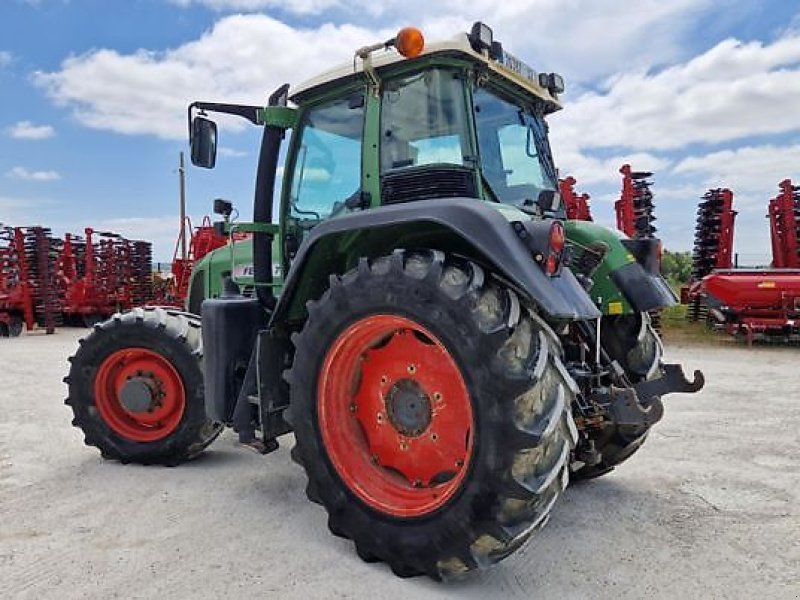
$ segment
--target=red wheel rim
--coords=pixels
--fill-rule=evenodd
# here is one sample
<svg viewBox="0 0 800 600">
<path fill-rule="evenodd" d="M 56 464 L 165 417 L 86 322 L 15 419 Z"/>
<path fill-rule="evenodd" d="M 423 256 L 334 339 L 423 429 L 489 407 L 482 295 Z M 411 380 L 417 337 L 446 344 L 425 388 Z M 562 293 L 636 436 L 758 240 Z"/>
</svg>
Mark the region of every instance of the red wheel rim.
<svg viewBox="0 0 800 600">
<path fill-rule="evenodd" d="M 151 350 L 134 347 L 117 351 L 107 357 L 99 367 L 94 384 L 95 404 L 102 418 L 113 431 L 121 436 L 136 442 L 152 442 L 162 439 L 172 433 L 181 421 L 185 408 L 185 393 L 183 383 L 176 369 L 166 358 Z M 152 396 L 152 401 L 147 408 L 133 410 L 122 403 L 123 389 L 133 381 Z"/>
<path fill-rule="evenodd" d="M 448 350 L 430 331 L 410 319 L 394 315 L 373 315 L 357 321 L 340 334 L 326 354 L 317 389 L 317 406 L 320 431 L 329 458 L 344 483 L 357 497 L 376 510 L 396 517 L 418 517 L 431 513 L 446 503 L 460 489 L 469 468 L 473 447 L 473 411 L 467 387 L 461 372 Z"/>
</svg>

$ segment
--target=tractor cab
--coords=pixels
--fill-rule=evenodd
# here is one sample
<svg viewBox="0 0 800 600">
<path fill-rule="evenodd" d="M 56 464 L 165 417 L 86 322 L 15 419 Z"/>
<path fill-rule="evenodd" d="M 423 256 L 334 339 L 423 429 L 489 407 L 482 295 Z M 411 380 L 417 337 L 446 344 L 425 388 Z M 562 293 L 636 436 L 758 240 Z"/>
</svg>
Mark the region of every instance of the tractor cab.
<svg viewBox="0 0 800 600">
<path fill-rule="evenodd" d="M 377 207 L 433 199 L 456 198 L 480 199 L 495 207 L 509 221 L 545 217 L 563 218 L 556 170 L 549 144 L 546 115 L 562 108 L 557 97 L 564 89 L 563 79 L 555 73 L 539 73 L 503 49 L 488 26 L 477 22 L 471 31 L 447 41 L 426 44 L 418 30 L 405 27 L 393 40 L 356 50 L 355 60 L 290 89 L 284 85 L 271 99 L 266 109 L 195 102 L 189 110 L 193 164 L 213 168 L 217 127 L 206 118 L 205 111 L 231 112 L 257 123 L 291 131 L 277 199 L 279 220 L 274 226 L 272 248 L 271 268 L 261 271 L 271 278 L 269 290 L 280 291 L 278 279 L 287 274 L 300 247 L 315 227 L 331 219 Z M 236 272 L 230 258 L 239 252 L 221 253 L 196 275 L 204 279 L 211 297 L 221 294 L 221 274 Z M 262 213 L 272 217 L 272 197 Z M 249 286 L 252 282 L 243 277 L 239 283 Z M 270 190 L 256 190 L 266 197 Z"/>
<path fill-rule="evenodd" d="M 477 23 L 471 34 L 463 34 L 451 41 L 411 47 L 400 38 L 413 36 L 417 30 L 402 30 L 393 46 L 359 50 L 360 68 L 340 67 L 295 88 L 291 99 L 299 105 L 298 125 L 289 151 L 282 198 L 289 225 L 302 228 L 341 212 L 431 198 L 456 197 L 478 198 L 533 210 L 551 211 L 559 207 L 554 197 L 558 181 L 549 146 L 544 115 L 559 109 L 557 94 L 564 89 L 559 76 L 544 74 L 541 80 L 533 70 L 504 52 L 487 27 Z"/>
</svg>

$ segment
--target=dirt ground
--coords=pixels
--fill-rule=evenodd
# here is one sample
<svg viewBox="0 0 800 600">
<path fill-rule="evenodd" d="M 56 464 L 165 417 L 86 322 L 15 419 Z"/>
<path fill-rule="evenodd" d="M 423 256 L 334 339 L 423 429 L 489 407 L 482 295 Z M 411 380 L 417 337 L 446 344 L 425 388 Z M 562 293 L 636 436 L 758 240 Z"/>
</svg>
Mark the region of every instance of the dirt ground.
<svg viewBox="0 0 800 600">
<path fill-rule="evenodd" d="M 282 599 L 387 598 L 800 598 L 800 354 L 797 349 L 687 346 L 668 347 L 668 358 L 705 371 L 708 386 L 700 395 L 669 397 L 665 417 L 637 456 L 605 478 L 571 487 L 554 510 L 550 524 L 523 549 L 490 571 L 456 584 L 442 585 L 423 578 L 400 580 L 385 565 L 361 563 L 349 542 L 328 534 L 324 510 L 304 499 L 305 474 L 289 460 L 290 436 L 277 453 L 264 458 L 237 448 L 232 434 L 226 432 L 201 459 L 179 468 L 142 467 L 102 461 L 97 450 L 83 446 L 81 433 L 70 426 L 71 412 L 64 404 L 66 361 L 82 331 L 61 329 L 55 336 L 31 334 L 15 340 L 0 339 L 0 598 L 278 598 Z"/>
</svg>

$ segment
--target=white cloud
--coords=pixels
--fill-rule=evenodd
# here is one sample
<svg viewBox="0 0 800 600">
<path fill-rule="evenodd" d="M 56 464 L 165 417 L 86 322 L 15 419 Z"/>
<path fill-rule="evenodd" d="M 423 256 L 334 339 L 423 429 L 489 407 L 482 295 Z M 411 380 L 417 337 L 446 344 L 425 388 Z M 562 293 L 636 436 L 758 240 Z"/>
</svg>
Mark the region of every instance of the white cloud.
<svg viewBox="0 0 800 600">
<path fill-rule="evenodd" d="M 279 0 L 168 0 L 183 7 L 199 3 L 217 11 L 243 11 L 274 10 L 301 15 L 328 15 L 375 32 L 376 20 L 395 32 L 399 26 L 411 24 L 420 26 L 428 39 L 448 38 L 469 28 L 474 21 L 481 20 L 490 25 L 506 48 L 520 57 L 530 59 L 535 69 L 556 70 L 582 82 L 617 72 L 621 64 L 630 70 L 684 58 L 687 50 L 686 37 L 697 17 L 708 11 L 726 12 L 727 18 L 746 15 L 754 0 L 644 0 L 626 5 L 622 11 L 615 0 L 521 0 L 499 3 L 495 0 L 473 0 L 469 4 L 459 0 L 380 0 L 296 0 L 290 3 Z M 319 43 L 327 43 L 321 37 Z M 381 38 L 376 34 L 373 41 Z"/>
<path fill-rule="evenodd" d="M 58 172 L 53 170 L 41 171 L 35 171 L 19 166 L 15 166 L 5 174 L 7 177 L 29 181 L 37 181 L 42 182 L 60 180 L 61 176 Z"/>
<path fill-rule="evenodd" d="M 700 156 L 689 156 L 680 161 L 674 168 L 674 173 L 699 175 L 708 187 L 728 187 L 739 193 L 761 193 L 765 195 L 761 204 L 766 207 L 767 190 L 774 189 L 773 197 L 777 192 L 777 183 L 788 177 L 800 178 L 800 144 L 785 146 L 768 145 L 743 147 L 735 149 L 714 152 Z"/>
<path fill-rule="evenodd" d="M 6 130 L 9 136 L 17 139 L 40 140 L 49 138 L 55 136 L 55 129 L 49 125 L 36 125 L 29 121 L 20 121 Z"/>
<path fill-rule="evenodd" d="M 340 4 L 339 0 L 295 0 L 291 2 L 286 2 L 282 0 L 168 0 L 173 4 L 183 7 L 187 7 L 194 4 L 202 5 L 216 11 L 251 12 L 274 8 L 279 8 L 292 13 L 301 15 L 312 14 L 317 14 Z"/>
<path fill-rule="evenodd" d="M 623 176 L 619 173 L 620 167 L 625 163 L 632 165 L 636 170 L 657 172 L 667 169 L 670 165 L 670 160 L 644 152 L 634 152 L 617 155 L 610 158 L 600 159 L 578 151 L 568 148 L 564 152 L 556 153 L 557 162 L 559 166 L 561 176 L 573 175 L 580 185 L 603 184 L 620 185 Z"/>
<path fill-rule="evenodd" d="M 685 157 L 676 164 L 672 171 L 678 177 L 693 179 L 695 184 L 683 186 L 682 198 L 669 197 L 661 190 L 655 191 L 658 202 L 668 198 L 667 207 L 674 200 L 690 200 L 693 207 L 699 200 L 699 196 L 708 188 L 728 187 L 734 194 L 734 209 L 739 213 L 736 219 L 735 251 L 739 253 L 743 264 L 766 264 L 769 259 L 769 226 L 766 218 L 768 201 L 778 193 L 778 182 L 789 177 L 800 182 L 800 144 L 795 143 L 782 146 L 771 144 L 730 149 Z M 679 229 L 686 226 L 690 212 L 682 211 L 679 217 L 671 218 L 673 228 L 665 232 L 675 238 L 687 238 L 687 244 L 691 243 L 689 232 L 681 233 Z"/>
<path fill-rule="evenodd" d="M 165 139 L 186 139 L 185 116 L 186 106 L 193 100 L 263 103 L 267 94 L 286 81 L 295 83 L 350 57 L 352 49 L 388 35 L 385 31 L 370 31 L 349 25 L 336 26 L 327 24 L 315 29 L 295 29 L 265 15 L 232 15 L 220 20 L 200 38 L 176 49 L 158 53 L 142 50 L 127 55 L 104 49 L 65 59 L 60 72 L 35 74 L 34 78 L 57 104 L 71 106 L 78 120 L 89 127 L 127 134 L 153 134 Z M 244 127 L 243 122 L 237 120 L 234 127 Z"/>
<path fill-rule="evenodd" d="M 620 75 L 608 81 L 605 91 L 586 93 L 568 105 L 563 114 L 555 119 L 554 136 L 565 146 L 585 148 L 620 147 L 642 150 L 678 149 L 692 143 L 712 144 L 736 140 L 749 136 L 777 134 L 800 130 L 800 111 L 796 111 L 796 98 L 800 96 L 800 34 L 783 38 L 769 44 L 728 39 L 695 58 L 653 74 L 643 72 Z"/>
<path fill-rule="evenodd" d="M 389 37 L 402 25 L 413 23 L 420 26 L 429 40 L 447 38 L 467 30 L 475 19 L 486 19 L 505 46 L 540 70 L 556 70 L 583 81 L 616 72 L 621 63 L 630 69 L 685 56 L 686 46 L 682 42 L 688 27 L 688 17 L 708 8 L 712 0 L 643 0 L 619 12 L 609 0 L 520 0 L 508 3 L 477 0 L 465 8 L 460 0 L 445 0 L 435 3 L 420 0 L 377 2 L 358 0 L 344 4 L 336 0 L 304 0 L 299 3 L 279 3 L 289 11 L 338 11 L 339 20 L 353 24 L 324 24 L 309 28 L 293 27 L 265 14 L 230 15 L 222 18 L 198 39 L 166 51 L 139 50 L 129 55 L 105 48 L 65 59 L 59 71 L 34 74 L 34 81 L 44 88 L 55 103 L 71 108 L 78 120 L 89 127 L 127 134 L 153 134 L 166 139 L 185 138 L 184 116 L 187 103 L 197 99 L 260 103 L 270 91 L 286 81 L 296 84 L 339 63 L 350 61 L 355 48 Z M 277 0 L 173 0 L 183 5 L 199 2 L 239 10 L 279 5 Z M 615 34 L 598 36 L 598 30 Z M 382 28 L 374 27 L 379 17 Z"/>
<path fill-rule="evenodd" d="M 0 69 L 5 68 L 13 62 L 13 55 L 8 51 L 0 50 Z"/>
</svg>

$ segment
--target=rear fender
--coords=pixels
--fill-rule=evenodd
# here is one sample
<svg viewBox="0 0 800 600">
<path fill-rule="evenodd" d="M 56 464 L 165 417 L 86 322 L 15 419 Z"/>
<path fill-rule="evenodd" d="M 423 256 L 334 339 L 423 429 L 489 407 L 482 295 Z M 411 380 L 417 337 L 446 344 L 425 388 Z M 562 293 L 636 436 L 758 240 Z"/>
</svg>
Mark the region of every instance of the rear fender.
<svg viewBox="0 0 800 600">
<path fill-rule="evenodd" d="M 305 316 L 305 303 L 320 296 L 328 286 L 328 279 L 331 274 L 342 274 L 355 266 L 360 256 L 375 257 L 390 253 L 395 249 L 433 249 L 464 256 L 500 275 L 524 297 L 535 303 L 546 317 L 554 321 L 596 319 L 601 315 L 569 269 L 564 269 L 558 277 L 548 277 L 534 261 L 528 246 L 520 239 L 507 219 L 490 205 L 474 199 L 452 198 L 419 201 L 380 207 L 335 218 L 316 226 L 302 243 L 287 275 L 284 288 L 270 322 L 272 326 L 287 320 L 303 320 Z"/>
</svg>

